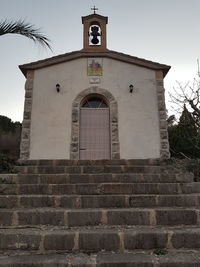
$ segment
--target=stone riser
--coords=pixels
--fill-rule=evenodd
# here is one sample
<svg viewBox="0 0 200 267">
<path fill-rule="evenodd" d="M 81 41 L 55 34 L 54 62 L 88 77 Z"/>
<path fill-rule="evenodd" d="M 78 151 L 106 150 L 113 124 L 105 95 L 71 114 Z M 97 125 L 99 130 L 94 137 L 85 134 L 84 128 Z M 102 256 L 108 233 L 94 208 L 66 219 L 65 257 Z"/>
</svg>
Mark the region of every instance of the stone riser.
<svg viewBox="0 0 200 267">
<path fill-rule="evenodd" d="M 59 173 L 76 174 L 89 174 L 96 173 L 94 174 L 103 173 L 140 173 L 157 174 L 165 172 L 166 173 L 170 173 L 174 172 L 169 168 L 164 167 L 166 166 L 145 166 L 123 165 L 95 165 L 93 166 L 16 166 L 15 168 L 17 172 L 27 174 L 55 174 Z"/>
<path fill-rule="evenodd" d="M 113 174 L 109 174 L 20 174 L 16 175 L 10 174 L 11 175 L 5 174 L 1 174 L 0 177 L 4 179 L 8 182 L 23 184 L 67 184 L 72 183 L 70 184 L 85 183 L 177 183 L 175 182 L 188 183 L 193 182 L 193 174 L 162 174 L 164 173 L 158 174 Z"/>
<path fill-rule="evenodd" d="M 127 160 L 123 159 L 113 160 L 67 160 L 63 159 L 57 160 L 47 160 L 43 159 L 45 160 L 19 160 L 19 165 L 24 166 L 82 166 L 111 165 L 129 165 L 144 166 L 148 166 L 148 165 L 152 166 L 166 165 L 166 163 L 165 162 L 160 160 L 161 159 L 131 159 Z"/>
<path fill-rule="evenodd" d="M 171 251 L 166 255 L 158 256 L 154 255 L 150 255 L 150 253 L 123 253 L 114 253 L 110 254 L 106 253 L 94 255 L 96 254 L 89 255 L 85 254 L 69 254 L 61 255 L 57 254 L 43 255 L 33 255 L 29 256 L 25 255 L 17 256 L 4 257 L 0 257 L 0 267 L 159 267 L 199 267 L 200 257 L 200 252 L 196 251 L 188 253 L 174 250 L 176 251 Z"/>
<path fill-rule="evenodd" d="M 48 184 L 17 184 L 0 184 L 0 195 L 13 195 L 17 194 L 26 195 L 36 194 L 41 195 L 43 194 L 48 195 L 69 195 L 74 194 L 79 195 L 92 195 L 127 194 L 162 194 L 166 195 L 181 194 L 200 193 L 200 183 L 187 183 L 183 184 L 177 183 L 149 183 L 151 184 L 141 183 L 143 184 L 135 183 L 130 184 L 118 183 L 117 184 L 111 183 L 100 184 L 94 184 Z"/>
<path fill-rule="evenodd" d="M 74 195 L 67 196 L 59 195 L 54 195 L 50 196 L 46 195 L 29 195 L 31 196 L 23 195 L 0 195 L 0 208 L 14 208 L 49 207 L 79 208 L 112 208 L 151 207 L 200 207 L 200 194 L 179 195 L 89 195 L 91 196 L 83 195 L 78 196 Z"/>
<path fill-rule="evenodd" d="M 160 249 L 200 249 L 200 229 L 198 228 L 177 229 L 172 227 L 168 229 L 165 227 L 164 229 L 132 228 L 128 230 L 126 229 L 111 229 L 113 230 L 104 229 L 74 230 L 56 230 L 54 229 L 46 230 L 24 229 L 0 230 L 0 250 L 3 251 L 11 250 L 20 251 L 36 251 L 41 253 L 57 251 L 65 252 L 76 251 L 89 253 L 93 252 L 108 251 L 122 252 L 123 251 L 132 251 L 140 249 L 146 250 L 159 248 Z"/>
<path fill-rule="evenodd" d="M 28 226 L 41 225 L 64 226 L 70 227 L 87 226 L 97 226 L 103 225 L 107 226 L 120 225 L 145 225 L 149 226 L 176 225 L 193 225 L 200 226 L 200 209 L 177 209 L 175 208 L 171 209 L 164 208 L 160 209 L 95 209 L 75 210 L 53 209 L 47 209 L 15 210 L 16 211 L 0 209 L 0 227 L 7 226 Z"/>
</svg>

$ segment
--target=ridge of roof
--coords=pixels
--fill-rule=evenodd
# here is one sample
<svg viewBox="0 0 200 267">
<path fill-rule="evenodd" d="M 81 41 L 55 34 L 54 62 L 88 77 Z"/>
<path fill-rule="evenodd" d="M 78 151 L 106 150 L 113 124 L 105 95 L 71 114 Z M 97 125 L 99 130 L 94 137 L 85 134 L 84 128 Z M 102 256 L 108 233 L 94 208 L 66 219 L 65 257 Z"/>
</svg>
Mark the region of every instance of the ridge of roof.
<svg viewBox="0 0 200 267">
<path fill-rule="evenodd" d="M 82 24 L 84 20 L 87 20 L 91 18 L 95 17 L 106 20 L 106 23 L 108 23 L 108 17 L 107 16 L 103 16 L 97 13 L 93 13 L 95 14 L 91 14 L 84 16 L 80 17 L 82 18 Z"/>
<path fill-rule="evenodd" d="M 120 52 L 110 50 L 103 52 L 88 52 L 81 50 L 71 52 L 62 54 L 48 58 L 25 64 L 19 66 L 20 69 L 26 77 L 26 74 L 27 70 L 32 70 L 42 68 L 53 65 L 61 63 L 79 58 L 84 57 L 108 57 L 117 60 L 132 64 L 133 64 L 151 69 L 159 70 L 163 70 L 164 76 L 165 76 L 171 67 L 169 65 L 163 64 L 156 62 L 137 57 Z"/>
</svg>

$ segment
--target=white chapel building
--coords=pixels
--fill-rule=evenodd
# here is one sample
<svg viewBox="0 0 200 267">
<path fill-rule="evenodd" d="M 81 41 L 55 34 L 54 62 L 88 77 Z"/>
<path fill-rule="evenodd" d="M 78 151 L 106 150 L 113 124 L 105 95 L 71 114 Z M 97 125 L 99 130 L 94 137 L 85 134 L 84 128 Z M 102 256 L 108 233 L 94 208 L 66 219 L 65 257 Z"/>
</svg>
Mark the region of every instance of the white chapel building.
<svg viewBox="0 0 200 267">
<path fill-rule="evenodd" d="M 171 66 L 157 63 L 107 49 L 107 37 L 106 26 L 109 18 L 95 13 L 90 15 L 82 17 L 83 29 L 83 49 L 19 66 L 26 78 L 24 115 L 22 127 L 21 148 L 20 159 L 63 159 L 82 160 L 87 159 L 91 160 L 106 159 L 132 159 L 165 158 L 169 157 L 169 150 L 167 130 L 163 80 Z"/>
</svg>

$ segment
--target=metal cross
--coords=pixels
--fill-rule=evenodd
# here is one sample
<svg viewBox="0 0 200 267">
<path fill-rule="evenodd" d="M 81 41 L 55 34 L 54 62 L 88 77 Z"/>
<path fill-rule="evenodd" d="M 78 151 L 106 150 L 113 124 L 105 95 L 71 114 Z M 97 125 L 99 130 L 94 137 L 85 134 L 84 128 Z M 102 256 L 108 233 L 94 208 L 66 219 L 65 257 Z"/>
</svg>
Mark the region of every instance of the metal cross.
<svg viewBox="0 0 200 267">
<path fill-rule="evenodd" d="M 94 6 L 94 7 L 90 9 L 94 11 L 94 15 L 95 14 L 97 13 L 95 11 L 99 9 Z"/>
</svg>

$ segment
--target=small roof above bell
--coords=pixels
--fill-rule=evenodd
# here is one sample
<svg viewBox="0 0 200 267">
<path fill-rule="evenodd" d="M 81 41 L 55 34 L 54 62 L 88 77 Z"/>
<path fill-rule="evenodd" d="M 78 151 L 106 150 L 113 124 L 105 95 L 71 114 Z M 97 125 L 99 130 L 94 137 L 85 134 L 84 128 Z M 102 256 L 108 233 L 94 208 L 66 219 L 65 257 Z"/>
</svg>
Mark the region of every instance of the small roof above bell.
<svg viewBox="0 0 200 267">
<path fill-rule="evenodd" d="M 83 25 L 86 20 L 90 20 L 96 18 L 98 19 L 106 22 L 107 25 L 108 21 L 108 17 L 107 16 L 103 16 L 95 13 L 96 14 L 91 14 L 86 16 L 82 16 L 82 23 Z"/>
</svg>

